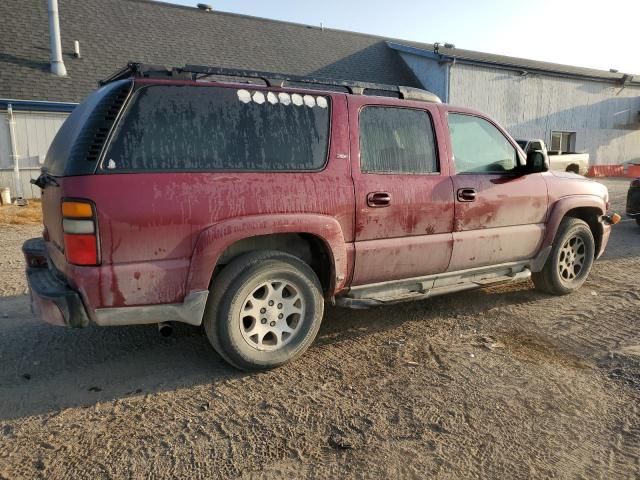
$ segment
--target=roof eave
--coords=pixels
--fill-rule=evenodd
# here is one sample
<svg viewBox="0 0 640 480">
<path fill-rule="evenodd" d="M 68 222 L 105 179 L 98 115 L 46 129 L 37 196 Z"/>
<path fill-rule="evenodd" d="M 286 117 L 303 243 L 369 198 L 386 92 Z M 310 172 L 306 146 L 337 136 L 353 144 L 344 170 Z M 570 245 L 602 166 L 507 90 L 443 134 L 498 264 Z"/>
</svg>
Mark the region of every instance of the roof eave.
<svg viewBox="0 0 640 480">
<path fill-rule="evenodd" d="M 386 41 L 387 45 L 393 50 L 443 62 L 454 62 L 482 66 L 486 66 L 519 72 L 535 73 L 564 78 L 576 78 L 594 81 L 618 84 L 622 86 L 632 85 L 635 86 L 640 86 L 640 78 L 636 79 L 637 76 L 631 76 L 624 74 L 604 76 L 607 72 L 603 72 L 603 76 L 599 76 L 548 69 L 539 68 L 528 65 L 513 64 L 502 62 L 474 59 L 455 54 L 431 51 L 417 47 Z"/>
<path fill-rule="evenodd" d="M 6 110 L 9 104 L 14 111 L 24 111 L 47 112 L 55 112 L 68 113 L 73 111 L 78 104 L 70 102 L 60 102 L 48 101 L 30 100 L 10 99 L 0 98 L 0 110 Z"/>
</svg>

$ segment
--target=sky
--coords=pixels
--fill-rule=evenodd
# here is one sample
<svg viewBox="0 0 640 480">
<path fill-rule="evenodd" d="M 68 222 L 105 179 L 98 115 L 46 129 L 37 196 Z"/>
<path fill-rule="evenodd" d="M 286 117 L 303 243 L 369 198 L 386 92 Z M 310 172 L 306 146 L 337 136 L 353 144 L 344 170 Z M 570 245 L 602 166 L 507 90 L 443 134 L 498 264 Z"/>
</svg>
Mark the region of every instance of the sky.
<svg viewBox="0 0 640 480">
<path fill-rule="evenodd" d="M 286 0 L 163 0 L 193 7 L 199 2 L 210 4 L 216 10 L 300 23 L 361 32 L 428 43 L 441 42 L 453 43 L 459 48 L 605 70 L 616 69 L 622 72 L 640 74 L 640 0 L 595 1 L 591 0 L 511 0 L 478 1 L 470 0 L 371 0 L 364 2 L 333 0 L 310 2 Z"/>
</svg>

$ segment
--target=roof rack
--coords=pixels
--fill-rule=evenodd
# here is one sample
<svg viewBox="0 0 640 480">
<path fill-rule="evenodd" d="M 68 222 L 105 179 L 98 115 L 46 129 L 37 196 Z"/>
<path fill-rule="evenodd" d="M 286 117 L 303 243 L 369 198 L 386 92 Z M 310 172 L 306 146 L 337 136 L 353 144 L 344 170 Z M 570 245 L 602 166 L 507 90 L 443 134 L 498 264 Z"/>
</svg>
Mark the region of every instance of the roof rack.
<svg viewBox="0 0 640 480">
<path fill-rule="evenodd" d="M 310 77 L 241 69 L 235 69 L 211 66 L 187 65 L 183 67 L 177 67 L 169 68 L 165 66 L 136 63 L 131 62 L 125 67 L 108 78 L 99 82 L 101 86 L 125 78 L 165 78 L 189 80 L 201 80 L 208 77 L 215 76 L 235 77 L 255 79 L 263 81 L 269 87 L 284 87 L 287 83 L 301 84 L 320 87 L 325 86 L 338 87 L 349 93 L 356 95 L 378 95 L 384 92 L 401 99 L 421 101 L 435 103 L 442 103 L 441 99 L 436 95 L 426 90 L 410 87 L 381 84 L 376 83 L 329 79 L 321 77 Z"/>
</svg>

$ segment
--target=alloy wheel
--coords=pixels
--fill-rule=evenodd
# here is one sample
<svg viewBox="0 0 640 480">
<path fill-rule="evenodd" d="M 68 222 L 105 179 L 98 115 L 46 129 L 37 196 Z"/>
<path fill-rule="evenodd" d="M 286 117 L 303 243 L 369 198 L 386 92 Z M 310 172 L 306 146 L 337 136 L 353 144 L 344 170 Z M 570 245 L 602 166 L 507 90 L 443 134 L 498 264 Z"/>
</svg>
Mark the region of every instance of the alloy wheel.
<svg viewBox="0 0 640 480">
<path fill-rule="evenodd" d="M 576 279 L 582 271 L 585 263 L 586 251 L 586 247 L 584 241 L 578 236 L 573 236 L 565 241 L 559 252 L 558 272 L 563 282 L 570 282 Z"/>
<path fill-rule="evenodd" d="M 250 293 L 244 301 L 239 316 L 240 329 L 244 340 L 251 346 L 257 350 L 268 351 L 278 350 L 288 344 L 296 335 L 299 331 L 305 315 L 305 304 L 299 288 L 292 281 L 278 280 L 270 280 L 259 285 Z"/>
</svg>

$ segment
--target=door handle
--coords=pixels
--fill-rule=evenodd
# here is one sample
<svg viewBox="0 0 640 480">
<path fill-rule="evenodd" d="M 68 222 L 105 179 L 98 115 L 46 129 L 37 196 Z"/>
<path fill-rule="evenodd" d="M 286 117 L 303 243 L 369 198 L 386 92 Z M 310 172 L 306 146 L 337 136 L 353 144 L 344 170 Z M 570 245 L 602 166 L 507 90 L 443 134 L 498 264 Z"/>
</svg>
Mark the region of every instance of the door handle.
<svg viewBox="0 0 640 480">
<path fill-rule="evenodd" d="M 471 188 L 462 188 L 457 191 L 457 197 L 458 201 L 463 202 L 472 202 L 476 200 L 477 193 L 475 189 Z"/>
<path fill-rule="evenodd" d="M 372 192 L 367 194 L 367 205 L 370 207 L 377 208 L 386 207 L 391 205 L 391 197 L 389 193 L 385 192 Z"/>
</svg>

